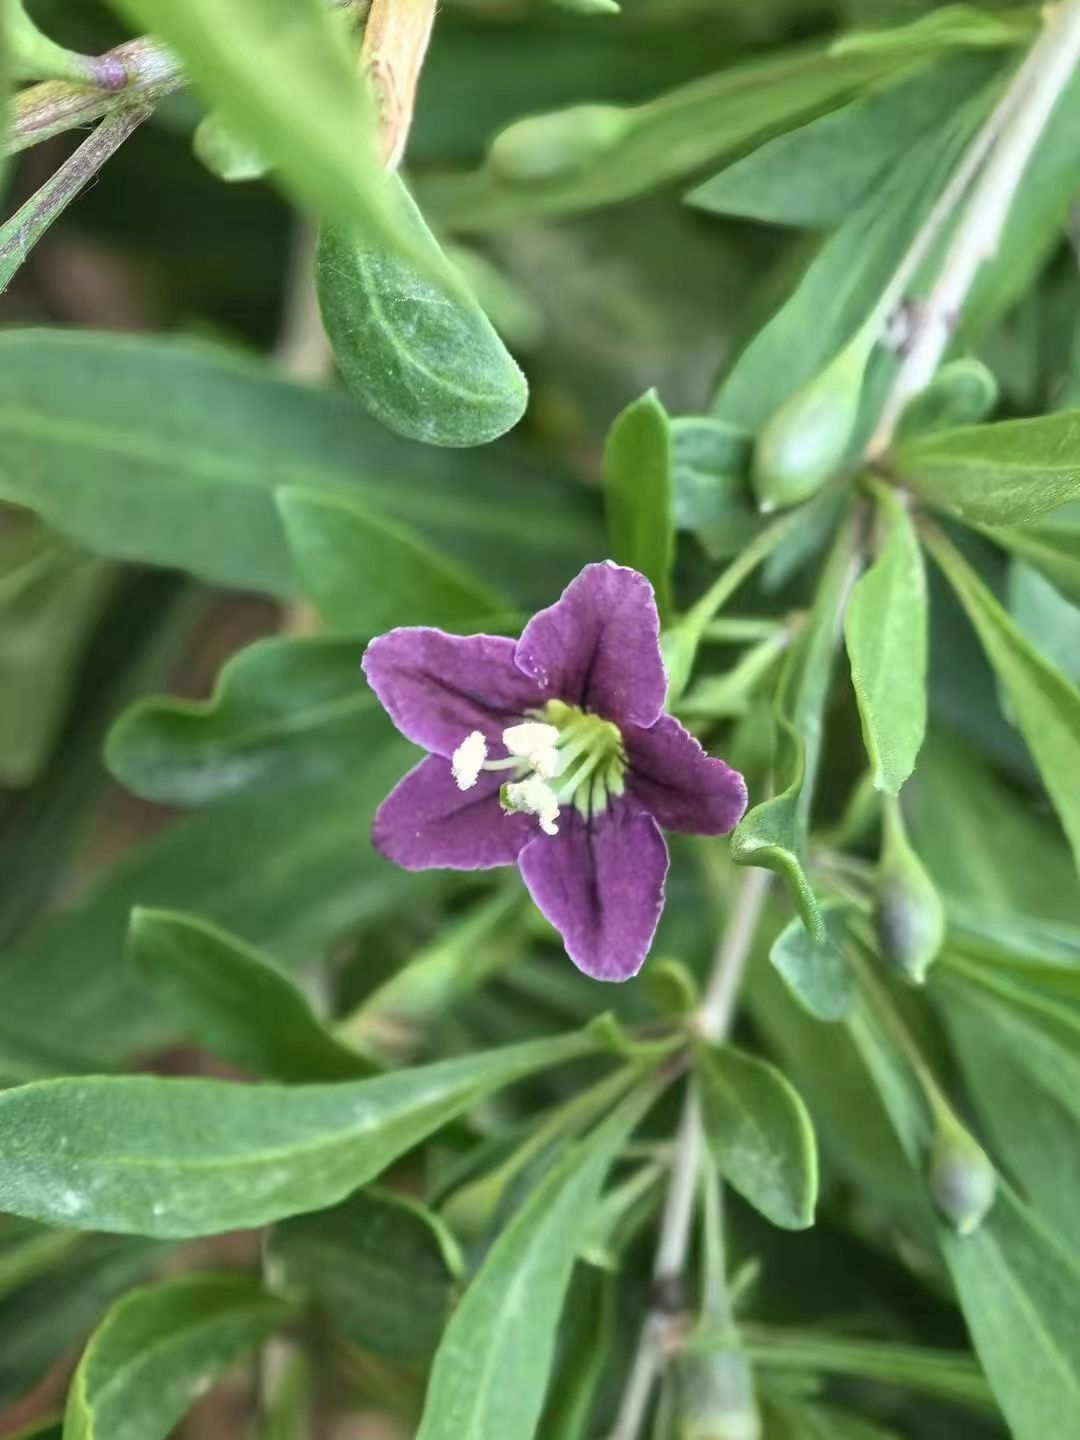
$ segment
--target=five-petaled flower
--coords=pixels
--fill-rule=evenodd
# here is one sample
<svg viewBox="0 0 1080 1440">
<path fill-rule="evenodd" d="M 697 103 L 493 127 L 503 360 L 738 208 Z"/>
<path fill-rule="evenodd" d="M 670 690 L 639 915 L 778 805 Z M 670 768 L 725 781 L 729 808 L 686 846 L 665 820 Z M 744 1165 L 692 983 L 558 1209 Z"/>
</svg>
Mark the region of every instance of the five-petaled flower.
<svg viewBox="0 0 1080 1440">
<path fill-rule="evenodd" d="M 516 863 L 538 908 L 562 934 L 568 955 L 584 972 L 600 980 L 622 980 L 636 974 L 647 954 L 662 910 L 669 856 L 660 827 L 692 834 L 726 834 L 746 809 L 746 787 L 740 774 L 711 756 L 677 720 L 663 713 L 666 687 L 656 607 L 649 582 L 635 571 L 606 562 L 587 566 L 553 605 L 530 619 L 519 640 L 485 635 L 459 637 L 431 628 L 399 628 L 370 642 L 362 662 L 367 678 L 401 734 L 431 752 L 406 776 L 378 809 L 373 830 L 375 847 L 404 868 L 484 869 Z"/>
</svg>

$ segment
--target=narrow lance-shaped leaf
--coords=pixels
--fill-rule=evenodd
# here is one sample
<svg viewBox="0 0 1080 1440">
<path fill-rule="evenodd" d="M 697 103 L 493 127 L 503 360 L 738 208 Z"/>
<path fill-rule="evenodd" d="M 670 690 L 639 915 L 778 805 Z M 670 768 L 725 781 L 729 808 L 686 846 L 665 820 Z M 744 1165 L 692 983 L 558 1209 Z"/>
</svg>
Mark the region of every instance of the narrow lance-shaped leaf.
<svg viewBox="0 0 1080 1440">
<path fill-rule="evenodd" d="M 711 1153 L 721 1175 L 770 1221 L 787 1229 L 802 1229 L 812 1224 L 817 1192 L 817 1160 L 813 1129 L 805 1107 L 797 1092 L 774 1066 L 727 1046 L 700 1051 L 696 1067 L 703 1121 Z"/>
<path fill-rule="evenodd" d="M 1041 520 L 1017 526 L 984 527 L 985 533 L 1009 551 L 1025 560 L 1040 571 L 1072 604 L 1080 606 L 1080 520 L 1068 509 Z"/>
<path fill-rule="evenodd" d="M 250 136 L 291 189 L 317 213 L 366 224 L 385 244 L 409 253 L 414 243 L 396 211 L 378 154 L 376 104 L 366 85 L 352 71 L 326 5 L 319 0 L 235 0 L 224 11 L 216 0 L 187 0 L 180 6 L 169 0 L 111 0 L 115 8 L 134 25 L 159 35 L 179 54 L 196 88 L 239 132 Z"/>
<path fill-rule="evenodd" d="M 71 1384 L 63 1431 L 64 1440 L 162 1440 L 213 1380 L 227 1372 L 241 1355 L 290 1318 L 292 1308 L 242 1276 L 191 1275 L 131 1292 L 111 1310 L 88 1344 Z"/>
<path fill-rule="evenodd" d="M 331 1205 L 381 1172 L 406 1151 L 490 1093 L 536 1071 L 596 1050 L 601 1042 L 588 1033 L 542 1040 L 362 1081 L 295 1087 L 147 1077 L 74 1078 L 34 1083 L 0 1093 L 0 1125 L 5 1136 L 5 1162 L 0 1175 L 0 1211 L 74 1227 L 176 1238 L 257 1227 L 276 1219 Z"/>
<path fill-rule="evenodd" d="M 913 771 L 925 732 L 928 610 L 925 568 L 916 532 L 901 501 L 885 487 L 875 486 L 874 495 L 885 538 L 875 561 L 854 588 L 845 612 L 844 631 L 866 748 L 872 764 L 875 787 L 895 795 Z"/>
<path fill-rule="evenodd" d="M 377 419 L 402 436 L 432 445 L 471 446 L 491 441 L 518 423 L 528 398 L 526 381 L 463 278 L 439 247 L 403 183 L 395 175 L 388 180 L 400 228 L 409 236 L 412 254 L 387 244 L 381 229 L 363 224 L 323 226 L 316 251 L 315 274 L 322 317 L 339 366 L 350 391 Z"/>
<path fill-rule="evenodd" d="M 1069 411 L 1031 419 L 1013 420 L 934 433 L 904 441 L 893 451 L 892 464 L 898 477 L 912 486 L 926 502 L 972 524 L 1007 525 L 1026 523 L 1080 496 L 1080 412 Z"/>
<path fill-rule="evenodd" d="M 418 1440 L 531 1440 L 535 1433 L 554 1352 L 555 1334 L 573 1264 L 608 1169 L 656 1093 L 649 1085 L 626 1098 L 602 1125 L 570 1148 L 540 1182 L 492 1246 L 453 1317 L 436 1356 Z"/>
<path fill-rule="evenodd" d="M 278 492 L 278 504 L 301 587 L 333 630 L 349 634 L 374 634 L 399 625 L 438 623 L 448 628 L 477 622 L 481 617 L 507 612 L 510 606 L 481 582 L 472 578 L 459 565 L 437 554 L 414 533 L 370 511 L 352 497 L 290 487 Z"/>
<path fill-rule="evenodd" d="M 648 392 L 618 415 L 607 438 L 604 453 L 604 492 L 614 560 L 642 572 L 653 585 L 662 620 L 671 604 L 671 572 L 674 555 L 673 484 L 673 442 L 670 421 L 654 390 Z"/>
<path fill-rule="evenodd" d="M 180 1025 L 208 1050 L 257 1075 L 292 1083 L 355 1079 L 377 1073 L 381 1067 L 369 1057 L 341 1042 L 319 1021 L 302 992 L 255 950 L 213 926 L 183 913 L 138 909 L 133 912 L 128 949 L 137 971 L 161 996 Z"/>
<path fill-rule="evenodd" d="M 1078 867 L 1080 863 L 1080 789 L 1075 780 L 1080 771 L 1080 691 L 1032 647 L 1023 633 L 956 550 L 939 533 L 929 537 L 927 541 L 960 600 L 1007 695 L 1016 723 L 1022 732 L 1071 843 Z"/>
</svg>

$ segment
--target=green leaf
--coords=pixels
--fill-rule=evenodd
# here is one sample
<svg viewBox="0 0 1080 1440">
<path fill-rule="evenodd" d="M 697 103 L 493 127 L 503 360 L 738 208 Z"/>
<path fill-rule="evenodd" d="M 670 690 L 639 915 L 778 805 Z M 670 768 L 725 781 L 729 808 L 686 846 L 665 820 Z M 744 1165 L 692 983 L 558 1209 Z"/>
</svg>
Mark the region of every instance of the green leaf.
<svg viewBox="0 0 1080 1440">
<path fill-rule="evenodd" d="M 864 743 L 872 765 L 875 787 L 895 796 L 913 771 L 925 732 L 927 703 L 928 602 L 925 569 L 917 536 L 904 505 L 886 487 L 874 487 L 878 518 L 885 533 L 875 562 L 855 586 L 845 611 L 844 632 L 862 725 Z"/>
<path fill-rule="evenodd" d="M 1017 724 L 1025 738 L 1080 865 L 1080 789 L 1075 782 L 1080 770 L 1080 691 L 1034 650 L 1016 625 L 970 567 L 944 538 L 938 534 L 927 541 L 961 602 L 1006 693 Z"/>
<path fill-rule="evenodd" d="M 312 1298 L 355 1346 L 401 1361 L 427 1357 L 435 1350 L 455 1300 L 461 1263 L 455 1241 L 437 1217 L 423 1206 L 399 1195 L 372 1186 L 331 1210 L 287 1220 L 272 1232 L 269 1252 L 286 1285 Z"/>
<path fill-rule="evenodd" d="M 1070 1018 L 1062 1005 L 1053 1005 L 1053 989 L 1037 983 L 1033 977 L 1023 984 L 1004 984 L 996 979 L 996 969 L 950 959 L 933 993 L 958 1056 L 977 1115 L 998 1154 L 1040 1213 L 1080 1254 L 1080 1217 L 1074 1200 L 1080 1180 L 1080 1159 L 1075 1142 L 1080 1120 L 1080 1018 Z"/>
<path fill-rule="evenodd" d="M 332 490 L 362 499 L 374 522 L 382 516 L 412 528 L 446 556 L 481 567 L 485 578 L 525 604 L 542 604 L 601 549 L 596 506 L 584 491 L 551 463 L 508 441 L 470 456 L 466 466 L 449 453 L 400 441 L 366 417 L 345 396 L 285 381 L 267 365 L 203 343 L 58 329 L 50 331 L 8 331 L 0 337 L 0 499 L 27 506 L 70 538 L 101 555 L 187 570 L 212 582 L 294 595 L 296 584 L 274 496 L 281 486 Z"/>
<path fill-rule="evenodd" d="M 902 1440 L 897 1432 L 885 1429 L 860 1416 L 831 1406 L 773 1397 L 767 1403 L 765 1440 Z"/>
<path fill-rule="evenodd" d="M 727 1046 L 699 1050 L 695 1068 L 706 1137 L 716 1166 L 726 1181 L 773 1223 L 787 1229 L 803 1229 L 812 1226 L 818 1186 L 816 1146 L 811 1121 L 799 1094 L 773 1065 Z"/>
<path fill-rule="evenodd" d="M 1074 605 L 1080 605 L 1080 522 L 1070 509 L 1021 526 L 984 527 L 985 533 L 998 543 L 1036 568 Z"/>
<path fill-rule="evenodd" d="M 990 1215 L 976 1233 L 965 1238 L 943 1234 L 942 1245 L 975 1348 L 1015 1440 L 1045 1440 L 1046 1435 L 1065 1435 L 1080 1430 L 1080 1261 L 1004 1186 Z"/>
<path fill-rule="evenodd" d="M 564 1322 L 571 1327 L 571 1334 L 565 1338 L 555 1364 L 551 1388 L 538 1432 L 547 1440 L 588 1440 L 590 1421 L 597 1402 L 597 1395 L 616 1335 L 616 1286 L 613 1278 L 582 1267 L 575 1281 L 579 1289 L 571 1289 Z"/>
<path fill-rule="evenodd" d="M 912 55 L 865 54 L 840 57 L 821 49 L 803 48 L 719 71 L 633 107 L 578 105 L 550 114 L 529 117 L 495 139 L 486 166 L 470 175 L 445 175 L 426 180 L 420 189 L 423 200 L 455 230 L 492 229 L 538 217 L 569 214 L 637 196 L 716 161 L 723 155 L 744 150 L 755 137 L 772 133 L 838 104 L 911 63 Z M 952 36 L 927 35 L 923 52 L 927 58 L 956 42 Z"/>
<path fill-rule="evenodd" d="M 604 1179 L 617 1154 L 656 1095 L 651 1085 L 629 1096 L 593 1133 L 575 1142 L 549 1170 L 492 1245 L 451 1320 L 435 1359 L 418 1440 L 530 1440 L 536 1432 L 554 1352 L 556 1329 L 577 1251 L 585 1234 Z M 527 1332 L 523 1344 L 522 1317 L 527 1317 Z"/>
<path fill-rule="evenodd" d="M 167 0 L 112 0 L 115 9 L 140 30 L 152 31 L 177 52 L 196 88 L 238 133 L 250 136 L 290 190 L 317 213 L 347 223 L 363 223 L 389 246 L 409 250 L 413 242 L 402 226 L 380 161 L 376 104 L 369 88 L 354 74 L 326 7 L 320 0 L 236 0 L 224 14 L 215 0 L 186 0 L 180 7 Z"/>
<path fill-rule="evenodd" d="M 170 826 L 160 836 L 135 848 L 66 913 L 52 916 L 5 951 L 0 974 L 0 1076 L 10 1080 L 110 1068 L 163 1045 L 176 1035 L 175 1023 L 137 979 L 123 955 L 131 909 L 138 905 L 189 911 L 286 960 L 304 960 L 396 904 L 414 904 L 439 883 L 437 876 L 418 876 L 392 866 L 373 851 L 370 840 L 371 814 L 412 761 L 411 747 L 397 740 L 373 750 L 362 769 L 290 793 L 246 798 Z"/>
<path fill-rule="evenodd" d="M 671 422 L 673 458 L 674 521 L 677 528 L 694 533 L 710 556 L 720 560 L 739 553 L 760 530 L 761 524 L 747 479 L 752 453 L 753 436 L 739 428 L 707 416 L 680 417 Z"/>
<path fill-rule="evenodd" d="M 653 585 L 662 622 L 671 606 L 671 574 L 674 557 L 673 484 L 673 444 L 670 420 L 653 389 L 625 409 L 616 419 L 608 435 L 604 451 L 604 489 L 609 531 L 615 560 L 644 574 Z"/>
<path fill-rule="evenodd" d="M 92 1337 L 72 1381 L 64 1422 L 65 1440 L 164 1440 L 195 1400 L 243 1354 L 289 1318 L 292 1308 L 242 1276 L 192 1275 L 134 1291 L 115 1306 Z"/>
<path fill-rule="evenodd" d="M 463 278 L 442 251 L 401 180 L 390 178 L 401 229 L 410 235 L 415 258 L 387 245 L 380 227 L 325 225 L 320 232 L 315 259 L 315 276 L 323 321 L 348 389 L 375 417 L 399 435 L 428 444 L 454 447 L 479 445 L 495 439 L 520 421 L 528 399 L 527 383 Z"/>
<path fill-rule="evenodd" d="M 109 731 L 105 751 L 108 768 L 122 783 L 139 795 L 165 805 L 196 806 L 255 792 L 265 797 L 358 772 L 389 733 L 379 706 L 360 669 L 361 642 L 315 637 L 299 639 L 274 637 L 246 647 L 224 665 L 210 700 L 204 702 L 157 697 L 144 698 L 124 712 Z"/>
<path fill-rule="evenodd" d="M 72 1236 L 70 1232 L 45 1232 L 67 1242 L 66 1247 L 0 1301 L 0 1321 L 5 1339 L 0 1358 L 0 1404 L 7 1406 L 23 1399 L 64 1356 L 80 1345 L 111 1304 L 133 1285 L 141 1283 L 167 1257 L 167 1247 L 155 1242 L 132 1238 Z"/>
<path fill-rule="evenodd" d="M 484 616 L 508 612 L 509 605 L 454 563 L 436 554 L 409 529 L 377 517 L 351 497 L 288 487 L 278 492 L 277 501 L 302 588 L 331 628 L 347 634 L 374 634 L 396 626 L 437 622 L 449 629 L 478 623 Z"/>
<path fill-rule="evenodd" d="M 711 213 L 744 217 L 768 223 L 823 228 L 839 225 L 868 197 L 890 167 L 949 122 L 958 107 L 987 72 L 983 58 L 961 55 L 943 60 L 926 71 L 853 102 L 772 139 L 689 193 L 688 203 Z"/>
<path fill-rule="evenodd" d="M 831 903 L 822 906 L 820 912 L 824 933 L 817 939 L 798 916 L 792 920 L 775 941 L 770 952 L 770 960 L 801 1005 L 818 1020 L 833 1022 L 843 1019 L 850 1012 L 854 996 L 852 975 L 846 955 L 847 937 L 847 906 Z"/>
<path fill-rule="evenodd" d="M 898 439 L 964 426 L 976 425 L 987 419 L 996 407 L 999 396 L 999 388 L 996 378 L 986 365 L 972 357 L 962 357 L 944 364 L 929 385 L 909 402 L 902 414 L 896 433 Z"/>
<path fill-rule="evenodd" d="M 80 653 L 108 598 L 112 578 L 109 568 L 74 549 L 37 525 L 14 532 L 0 542 L 0 727 L 0 784 L 14 787 L 27 784 L 39 774 L 49 758 L 71 694 Z"/>
<path fill-rule="evenodd" d="M 1068 411 L 1032 419 L 1013 420 L 928 434 L 900 442 L 893 453 L 892 462 L 896 475 L 930 504 L 970 523 L 1005 525 L 1025 523 L 1080 497 L 1080 464 L 1075 459 L 1080 442 L 1080 412 Z"/>
<path fill-rule="evenodd" d="M 304 995 L 263 956 L 228 934 L 189 915 L 158 910 L 135 909 L 129 933 L 129 953 L 138 973 L 153 987 L 167 1009 L 200 1045 L 255 1075 L 293 1083 L 351 1079 L 371 1075 L 381 1068 L 369 1057 L 337 1040 L 316 1016 Z"/>
<path fill-rule="evenodd" d="M 1009 566 L 1007 585 L 1008 609 L 1016 623 L 1037 651 L 1070 680 L 1080 683 L 1080 607 L 1063 596 L 1058 589 L 1037 570 L 1015 559 Z"/>
<path fill-rule="evenodd" d="M 44 1081 L 0 1092 L 0 1123 L 5 1135 L 5 1162 L 0 1178 L 0 1210 L 75 1228 L 172 1237 L 222 1233 L 329 1206 L 383 1171 L 402 1154 L 491 1093 L 537 1071 L 596 1050 L 599 1042 L 586 1034 L 537 1041 L 366 1080 L 296 1087 L 148 1077 L 99 1077 Z"/>
</svg>

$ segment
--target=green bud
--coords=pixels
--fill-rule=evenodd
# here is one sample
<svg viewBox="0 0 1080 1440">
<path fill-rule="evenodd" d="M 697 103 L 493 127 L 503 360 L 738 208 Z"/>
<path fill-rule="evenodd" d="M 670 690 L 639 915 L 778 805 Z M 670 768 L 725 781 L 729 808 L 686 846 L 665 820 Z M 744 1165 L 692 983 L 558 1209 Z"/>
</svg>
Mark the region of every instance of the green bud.
<svg viewBox="0 0 1080 1440">
<path fill-rule="evenodd" d="M 696 979 L 683 962 L 672 958 L 662 958 L 651 961 L 645 973 L 645 981 L 652 1001 L 664 1015 L 677 1017 L 689 1014 L 695 1010 L 700 1000 L 700 990 Z"/>
<path fill-rule="evenodd" d="M 229 182 L 238 182 L 258 179 L 265 175 L 270 167 L 256 145 L 240 134 L 216 112 L 211 112 L 204 117 L 195 130 L 192 142 L 194 153 L 201 163 L 215 176 Z"/>
<path fill-rule="evenodd" d="M 512 124 L 494 138 L 487 156 L 487 167 L 500 178 L 512 181 L 547 181 L 573 173 L 619 142 L 632 123 L 632 111 L 617 106 L 588 103 L 545 115 L 526 118 Z"/>
<path fill-rule="evenodd" d="M 678 1373 L 678 1416 L 676 1430 L 677 1440 L 761 1440 L 762 1426 L 754 1395 L 751 1369 L 744 1355 L 736 1349 L 709 1353 L 686 1352 L 680 1359 Z"/>
<path fill-rule="evenodd" d="M 979 1228 L 992 1206 L 996 1189 L 996 1174 L 992 1163 L 979 1145 L 951 1114 L 943 1111 L 938 1117 L 938 1124 L 930 1155 L 927 1180 L 931 1196 L 937 1208 L 961 1236 L 971 1235 Z"/>
<path fill-rule="evenodd" d="M 834 474 L 846 456 L 857 422 L 866 366 L 877 335 L 876 323 L 866 326 L 818 375 L 801 386 L 781 404 L 762 429 L 755 446 L 751 478 L 761 511 L 768 512 L 793 506 L 811 497 Z"/>
<path fill-rule="evenodd" d="M 555 7 L 567 12 L 581 15 L 590 16 L 620 13 L 621 7 L 617 0 L 549 0 Z"/>
<path fill-rule="evenodd" d="M 924 984 L 928 969 L 940 951 L 945 938 L 946 922 L 944 905 L 932 880 L 911 846 L 904 826 L 898 800 L 891 797 L 885 801 L 883 847 L 878 870 L 875 923 L 883 956 L 897 972 L 914 984 Z"/>
<path fill-rule="evenodd" d="M 987 419 L 996 407 L 999 395 L 998 381 L 987 366 L 972 356 L 951 361 L 942 367 L 927 388 L 913 398 L 904 411 L 897 428 L 896 436 L 898 440 L 951 428 L 977 424 Z"/>
</svg>

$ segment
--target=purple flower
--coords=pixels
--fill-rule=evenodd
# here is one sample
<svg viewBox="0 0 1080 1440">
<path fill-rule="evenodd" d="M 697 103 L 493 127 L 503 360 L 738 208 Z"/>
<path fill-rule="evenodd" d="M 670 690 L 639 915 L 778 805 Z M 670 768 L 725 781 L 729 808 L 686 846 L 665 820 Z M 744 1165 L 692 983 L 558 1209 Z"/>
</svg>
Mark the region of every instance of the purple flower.
<svg viewBox="0 0 1080 1440">
<path fill-rule="evenodd" d="M 484 635 L 457 637 L 432 628 L 400 628 L 370 642 L 362 662 L 369 681 L 400 733 L 430 752 L 400 783 L 376 812 L 372 839 L 380 854 L 406 868 L 484 869 L 516 863 L 538 908 L 562 934 L 569 957 L 587 974 L 601 980 L 624 980 L 638 972 L 648 952 L 663 906 L 669 852 L 659 827 L 700 835 L 731 831 L 746 807 L 746 787 L 741 775 L 709 755 L 679 722 L 663 713 L 666 683 L 659 645 L 659 623 L 651 586 L 638 572 L 606 562 L 587 566 L 554 604 L 531 619 L 518 640 Z"/>
</svg>

